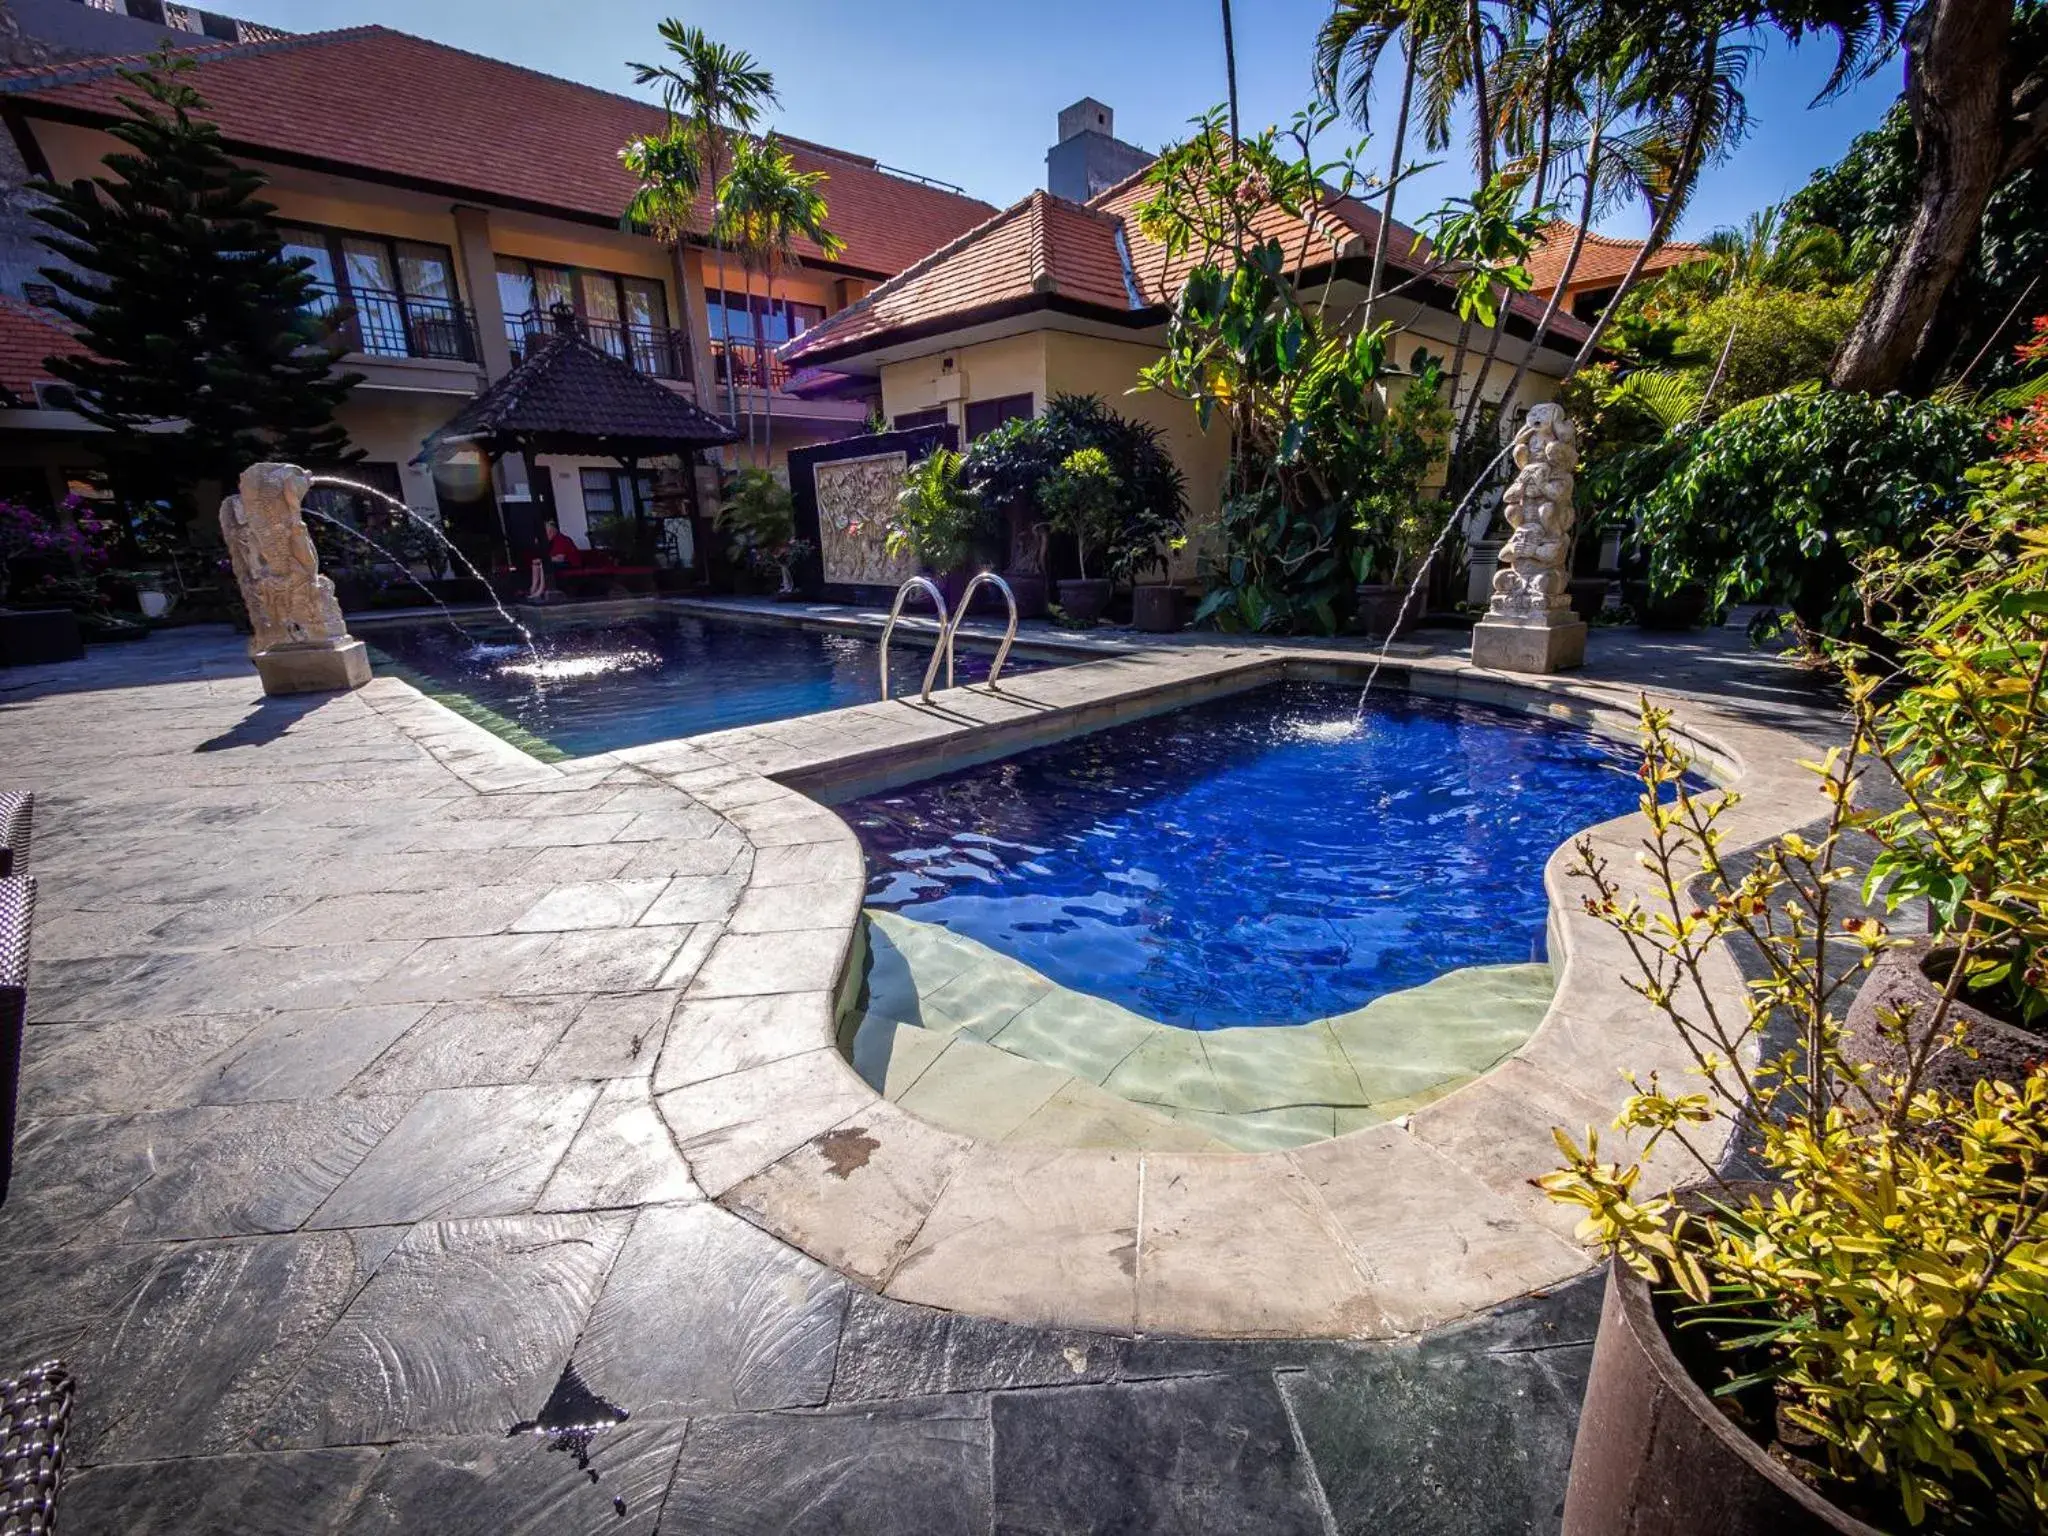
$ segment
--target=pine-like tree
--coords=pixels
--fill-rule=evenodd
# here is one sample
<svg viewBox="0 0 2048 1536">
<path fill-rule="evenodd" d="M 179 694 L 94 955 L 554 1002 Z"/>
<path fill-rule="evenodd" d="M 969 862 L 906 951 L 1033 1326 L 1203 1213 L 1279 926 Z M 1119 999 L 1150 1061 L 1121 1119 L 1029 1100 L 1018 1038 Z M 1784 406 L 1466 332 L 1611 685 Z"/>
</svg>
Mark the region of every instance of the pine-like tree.
<svg viewBox="0 0 2048 1536">
<path fill-rule="evenodd" d="M 182 77 L 192 64 L 164 49 L 139 70 L 122 72 L 138 94 L 119 98 L 129 116 L 107 130 L 127 147 L 104 157 L 105 175 L 66 184 L 34 183 L 47 202 L 35 215 L 52 229 L 41 242 L 71 265 L 42 269 L 62 295 L 52 306 L 74 324 L 87 354 L 46 360 L 47 372 L 77 390 L 79 412 L 109 432 L 100 446 L 115 492 L 133 512 L 161 503 L 175 526 L 189 521 L 200 489 L 230 486 L 249 463 L 264 459 L 333 466 L 362 457 L 332 417 L 360 376 L 334 374 L 346 314 L 315 312 L 316 289 L 305 261 L 285 257 L 269 206 L 257 196 L 265 178 L 231 160 L 197 90 Z"/>
</svg>

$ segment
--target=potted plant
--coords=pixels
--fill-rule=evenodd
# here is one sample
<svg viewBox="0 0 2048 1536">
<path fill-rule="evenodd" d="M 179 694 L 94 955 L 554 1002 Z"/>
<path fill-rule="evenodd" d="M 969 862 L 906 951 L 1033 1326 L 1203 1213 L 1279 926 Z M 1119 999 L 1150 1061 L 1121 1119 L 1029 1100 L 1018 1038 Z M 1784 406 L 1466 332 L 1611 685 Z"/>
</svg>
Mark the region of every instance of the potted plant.
<svg viewBox="0 0 2048 1536">
<path fill-rule="evenodd" d="M 795 537 L 794 506 L 791 491 L 766 468 L 742 467 L 729 482 L 714 521 L 728 534 L 730 559 L 741 568 L 774 575 L 776 596 L 783 598 L 799 597 L 794 580 L 794 566 L 813 552 L 811 544 Z"/>
<path fill-rule="evenodd" d="M 1641 1138 L 1634 1162 L 1603 1162 L 1596 1137 L 1558 1135 L 1566 1166 L 1542 1181 L 1553 1197 L 1585 1209 L 1581 1232 L 1615 1257 L 1564 1511 L 1567 1536 L 1885 1530 L 2040 1531 L 2048 1518 L 2048 1047 L 2009 1064 L 2007 1077 L 1944 1071 L 1969 1049 L 1962 1000 L 1998 995 L 2022 1021 L 2042 1016 L 2048 884 L 2048 465 L 2007 464 L 1980 480 L 1980 500 L 1922 556 L 1871 564 L 1861 585 L 1865 608 L 1895 612 L 1886 687 L 1859 646 L 1833 647 L 1854 716 L 1850 742 L 1814 766 L 1828 812 L 1817 830 L 1788 835 L 1737 861 L 1716 825 L 1734 798 L 1690 790 L 1687 757 L 1666 713 L 1644 705 L 1645 887 L 1631 887 L 1582 839 L 1574 872 L 1592 886 L 1588 909 L 1624 938 L 1636 988 L 1666 1015 L 1687 1046 L 1698 1082 L 1637 1081 L 1615 1125 Z M 1871 845 L 1864 900 L 1929 901 L 1947 959 L 1939 987 L 1873 1008 L 1878 1047 L 1866 1055 L 1839 1017 L 1843 992 L 1903 942 L 1851 901 L 1850 852 Z M 1686 1199 L 1645 1192 L 1641 1158 L 1664 1142 L 1696 1160 L 1704 1182 Z M 1732 1008 L 1706 979 L 1711 950 L 1739 942 L 1752 960 L 1744 1000 Z M 1768 1186 L 1730 1183 L 1710 1152 L 1709 1131 L 1733 1127 Z M 1865 797 L 1867 776 L 1889 781 L 1889 795 Z"/>
<path fill-rule="evenodd" d="M 1107 455 L 1098 447 L 1075 449 L 1040 486 L 1039 503 L 1049 526 L 1074 538 L 1080 574 L 1079 579 L 1058 581 L 1056 588 L 1061 609 L 1077 623 L 1090 624 L 1099 621 L 1109 604 L 1114 585 L 1106 575 L 1089 576 L 1091 552 L 1099 562 L 1117 533 L 1121 482 Z"/>
<path fill-rule="evenodd" d="M 83 654 L 83 642 L 72 600 L 97 602 L 97 588 L 81 574 L 104 566 L 109 526 L 85 509 L 74 509 L 67 520 L 58 520 L 25 505 L 0 501 L 0 665 L 19 665 L 75 659 Z M 26 593 L 37 607 L 10 608 L 10 599 Z"/>
<path fill-rule="evenodd" d="M 943 580 L 949 601 L 956 601 L 966 582 L 965 569 L 976 547 L 987 535 L 988 521 L 981 493 L 965 480 L 963 455 L 940 445 L 910 468 L 898 496 L 894 519 L 883 541 L 890 555 L 915 559 L 928 573 Z"/>
</svg>

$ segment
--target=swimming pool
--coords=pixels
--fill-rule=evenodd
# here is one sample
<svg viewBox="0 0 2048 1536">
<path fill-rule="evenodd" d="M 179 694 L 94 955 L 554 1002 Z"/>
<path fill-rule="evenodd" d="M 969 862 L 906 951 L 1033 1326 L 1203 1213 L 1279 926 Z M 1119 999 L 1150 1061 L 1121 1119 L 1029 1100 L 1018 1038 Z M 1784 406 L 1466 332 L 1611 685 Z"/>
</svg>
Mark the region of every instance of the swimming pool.
<svg viewBox="0 0 2048 1536">
<path fill-rule="evenodd" d="M 543 658 L 538 666 L 514 630 L 465 620 L 460 631 L 444 620 L 366 629 L 364 639 L 397 662 L 489 708 L 573 757 L 871 702 L 878 698 L 878 643 L 873 638 L 779 623 L 751 623 L 671 611 L 650 611 L 631 615 L 543 621 L 533 627 Z M 929 639 L 899 631 L 891 647 L 891 693 L 914 696 L 930 656 Z M 956 652 L 956 681 L 963 685 L 985 680 L 992 655 L 962 641 Z M 1012 652 L 1004 676 L 1037 670 L 1054 663 Z"/>
<path fill-rule="evenodd" d="M 942 926 L 1032 967 L 1048 980 L 1184 1029 L 1296 1024 L 1345 1012 L 1462 967 L 1530 961 L 1544 956 L 1548 907 L 1541 874 L 1551 851 L 1577 830 L 1635 809 L 1640 795 L 1633 752 L 1569 727 L 1507 711 L 1383 690 L 1372 695 L 1355 730 L 1356 688 L 1289 681 L 1130 723 L 842 805 L 870 859 L 869 905 Z"/>
</svg>

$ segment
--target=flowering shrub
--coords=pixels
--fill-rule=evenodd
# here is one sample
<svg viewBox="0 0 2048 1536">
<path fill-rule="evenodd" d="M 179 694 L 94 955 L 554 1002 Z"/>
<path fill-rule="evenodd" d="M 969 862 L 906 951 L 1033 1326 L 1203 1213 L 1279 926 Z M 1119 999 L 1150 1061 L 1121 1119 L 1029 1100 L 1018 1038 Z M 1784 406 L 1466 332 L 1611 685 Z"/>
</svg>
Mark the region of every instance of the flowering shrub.
<svg viewBox="0 0 2048 1536">
<path fill-rule="evenodd" d="M 2042 388 L 2018 414 L 2004 419 L 2000 424 L 2001 435 L 2005 441 L 2009 457 L 2033 463 L 2048 464 L 2048 388 Z M 2034 319 L 2032 336 L 2015 350 L 2021 364 L 2036 367 L 2048 365 L 2048 314 Z M 2048 380 L 2039 380 L 2039 384 L 2048 385 Z"/>
<path fill-rule="evenodd" d="M 0 502 L 0 604 L 5 602 L 15 578 L 33 562 L 46 574 L 71 574 L 81 569 L 96 570 L 105 564 L 112 532 L 110 524 L 97 516 L 91 503 L 74 495 L 64 502 L 65 517 L 59 520 L 16 502 Z"/>
<path fill-rule="evenodd" d="M 1630 955 L 1629 985 L 1676 1028 L 1694 1063 L 1690 1082 L 1637 1078 L 1617 1124 L 1647 1149 L 1665 1140 L 1697 1160 L 1708 1202 L 1704 1211 L 1639 1186 L 1642 1164 L 1607 1161 L 1595 1135 L 1556 1135 L 1566 1166 L 1540 1181 L 1552 1197 L 1584 1211 L 1581 1235 L 1678 1293 L 1678 1322 L 1713 1339 L 1702 1380 L 1783 1463 L 1869 1522 L 1963 1532 L 2048 1530 L 2048 1064 L 2034 1063 L 2019 1082 L 1981 1081 L 1967 1095 L 1938 1086 L 1928 1069 L 1941 1056 L 1971 1050 L 1955 1005 L 1995 994 L 2009 1013 L 2038 1024 L 2048 1009 L 2048 465 L 2011 458 L 1971 474 L 1977 496 L 1957 520 L 1931 528 L 1920 555 L 1872 557 L 1859 584 L 1871 607 L 1914 616 L 1885 625 L 1895 659 L 1878 670 L 1869 650 L 1837 645 L 1851 716 L 1850 743 L 1812 766 L 1828 812 L 1818 831 L 1786 834 L 1746 859 L 1723 847 L 1720 820 L 1737 796 L 1688 792 L 1689 759 L 1666 712 L 1643 705 L 1647 896 L 1633 894 L 1584 838 L 1573 872 L 1592 887 L 1586 908 L 1620 935 Z M 1853 854 L 1869 843 L 1863 898 L 1927 903 L 1953 961 L 1933 1002 L 1876 1010 L 1886 1052 L 1856 1053 L 1845 1039 L 1838 1003 L 1894 938 L 1879 918 L 1841 909 Z M 1729 1186 L 1706 1145 L 1732 1121 L 1772 1182 L 1765 1194 Z M 1723 942 L 1743 945 L 1756 963 L 1735 1000 L 1707 980 L 1703 962 Z M 1866 773 L 1885 784 L 1881 796 L 1860 792 Z"/>
</svg>

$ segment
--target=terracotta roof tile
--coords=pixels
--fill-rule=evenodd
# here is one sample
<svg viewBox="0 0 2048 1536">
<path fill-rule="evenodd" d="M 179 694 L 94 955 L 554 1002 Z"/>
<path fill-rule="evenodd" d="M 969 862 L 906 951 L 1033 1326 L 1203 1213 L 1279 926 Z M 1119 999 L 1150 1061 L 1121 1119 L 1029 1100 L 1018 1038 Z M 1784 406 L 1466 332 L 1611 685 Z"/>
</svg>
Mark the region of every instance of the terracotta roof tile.
<svg viewBox="0 0 2048 1536">
<path fill-rule="evenodd" d="M 662 129 L 663 113 L 647 103 L 371 25 L 252 44 L 202 45 L 183 51 L 199 65 L 192 77 L 230 145 L 248 153 L 295 156 L 611 222 L 621 217 L 637 186 L 617 158 L 627 139 Z M 840 265 L 886 277 L 988 216 L 990 204 L 881 170 L 872 161 L 791 139 L 786 147 L 802 169 L 826 172 L 831 229 L 847 244 Z M 116 72 L 140 61 L 102 59 L 0 73 L 0 90 L 29 102 L 94 114 L 112 114 L 127 87 Z"/>
<path fill-rule="evenodd" d="M 1135 308 L 1118 245 L 1118 220 L 1040 190 L 996 215 L 786 345 L 781 354 L 793 362 L 819 351 L 931 321 L 969 317 L 998 305 L 1052 294 L 1100 308 L 1127 311 Z"/>
<path fill-rule="evenodd" d="M 1644 242 L 1605 236 L 1589 230 L 1572 275 L 1574 287 L 1616 283 L 1624 276 Z M 1567 221 L 1556 221 L 1546 226 L 1527 264 L 1532 278 L 1532 294 L 1545 300 L 1561 278 L 1579 227 Z M 1644 273 L 1664 271 L 1709 255 L 1701 245 L 1672 241 L 1646 260 Z"/>
<path fill-rule="evenodd" d="M 813 327 L 780 350 L 788 361 L 845 355 L 847 346 L 915 328 L 941 328 L 947 320 L 971 324 L 975 316 L 1008 302 L 1054 294 L 1104 310 L 1125 312 L 1173 303 L 1197 257 L 1192 252 L 1173 257 L 1140 230 L 1135 212 L 1151 193 L 1142 170 L 1081 206 L 1038 191 L 935 251 L 854 305 Z M 1378 213 L 1356 199 L 1344 199 L 1316 212 L 1314 226 L 1274 205 L 1254 218 L 1254 231 L 1280 240 L 1292 266 L 1315 266 L 1335 248 L 1341 257 L 1368 254 L 1378 229 Z M 1390 234 L 1388 260 L 1397 270 L 1418 271 L 1428 262 L 1428 244 L 1398 221 Z M 1552 317 L 1551 334 L 1559 342 L 1573 346 L 1585 339 L 1586 327 L 1565 312 Z M 1514 312 L 1534 323 L 1546 307 L 1539 298 L 1524 293 L 1514 297 Z"/>
<path fill-rule="evenodd" d="M 43 367 L 44 359 L 53 355 L 82 355 L 86 350 L 65 325 L 40 311 L 11 298 L 0 296 L 0 387 L 26 407 L 35 407 L 34 384 L 50 377 Z"/>
</svg>

